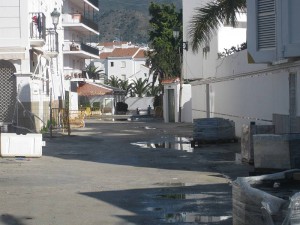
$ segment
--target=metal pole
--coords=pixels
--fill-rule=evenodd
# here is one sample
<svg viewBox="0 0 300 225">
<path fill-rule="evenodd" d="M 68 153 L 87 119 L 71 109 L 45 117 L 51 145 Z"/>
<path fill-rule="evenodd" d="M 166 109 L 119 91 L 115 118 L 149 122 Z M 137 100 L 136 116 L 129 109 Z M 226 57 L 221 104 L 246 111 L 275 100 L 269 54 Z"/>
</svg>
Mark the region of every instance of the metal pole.
<svg viewBox="0 0 300 225">
<path fill-rule="evenodd" d="M 182 96 L 183 81 L 182 72 L 182 66 L 183 62 L 181 54 L 181 46 L 179 46 L 179 50 L 180 64 L 180 82 L 179 97 L 179 107 L 178 122 L 182 122 Z"/>
<path fill-rule="evenodd" d="M 210 89 L 209 91 L 210 85 L 208 84 L 206 84 L 206 117 L 209 118 L 210 118 Z"/>
<path fill-rule="evenodd" d="M 50 126 L 49 124 L 50 132 L 50 138 L 52 138 L 52 88 L 50 88 L 50 100 L 49 104 L 50 112 Z"/>
</svg>

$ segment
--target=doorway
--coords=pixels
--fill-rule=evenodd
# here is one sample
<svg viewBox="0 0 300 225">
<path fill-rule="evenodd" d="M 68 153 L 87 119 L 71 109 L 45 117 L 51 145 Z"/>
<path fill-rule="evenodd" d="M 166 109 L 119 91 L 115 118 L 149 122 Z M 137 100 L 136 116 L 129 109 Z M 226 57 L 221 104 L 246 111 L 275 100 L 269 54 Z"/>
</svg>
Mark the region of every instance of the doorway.
<svg viewBox="0 0 300 225">
<path fill-rule="evenodd" d="M 16 103 L 17 92 L 16 87 L 16 78 L 13 74 L 17 71 L 16 70 L 13 64 L 8 61 L 4 60 L 0 60 L 0 113 L 0 122 L 9 123 L 11 123 L 13 119 L 15 105 Z"/>
<path fill-rule="evenodd" d="M 175 122 L 175 98 L 174 89 L 168 89 L 168 116 L 169 122 Z"/>
</svg>

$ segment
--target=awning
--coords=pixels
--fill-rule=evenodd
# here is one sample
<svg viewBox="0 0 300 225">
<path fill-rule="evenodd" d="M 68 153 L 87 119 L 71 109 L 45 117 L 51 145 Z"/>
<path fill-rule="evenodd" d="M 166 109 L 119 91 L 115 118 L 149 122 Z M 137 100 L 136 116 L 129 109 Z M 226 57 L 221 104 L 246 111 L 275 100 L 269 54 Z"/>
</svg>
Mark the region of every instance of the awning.
<svg viewBox="0 0 300 225">
<path fill-rule="evenodd" d="M 109 88 L 103 86 L 99 84 L 89 83 L 83 83 L 77 88 L 77 92 L 79 96 L 96 96 L 109 95 L 113 94 L 113 90 Z"/>
<path fill-rule="evenodd" d="M 20 60 L 25 59 L 25 48 L 19 47 L 0 47 L 0 59 L 5 60 Z"/>
<path fill-rule="evenodd" d="M 78 83 L 80 84 L 78 88 L 77 87 L 77 92 L 79 96 L 95 96 L 112 95 L 125 95 L 125 91 L 121 89 L 117 88 L 102 84 L 90 83 Z"/>
</svg>

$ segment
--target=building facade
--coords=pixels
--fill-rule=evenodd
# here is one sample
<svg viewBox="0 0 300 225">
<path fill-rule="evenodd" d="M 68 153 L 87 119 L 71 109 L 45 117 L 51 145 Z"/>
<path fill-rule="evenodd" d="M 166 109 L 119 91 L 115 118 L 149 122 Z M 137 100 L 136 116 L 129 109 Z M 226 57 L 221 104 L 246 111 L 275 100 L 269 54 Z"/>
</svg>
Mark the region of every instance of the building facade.
<svg viewBox="0 0 300 225">
<path fill-rule="evenodd" d="M 210 43 L 207 43 L 200 47 L 198 54 L 191 52 L 184 52 L 184 61 L 183 66 L 184 78 L 191 80 L 192 90 L 192 98 L 193 118 L 220 117 L 231 119 L 235 122 L 237 136 L 241 135 L 243 125 L 249 125 L 252 121 L 258 124 L 274 124 L 274 116 L 279 115 L 290 116 L 292 111 L 294 117 L 299 116 L 299 93 L 296 91 L 300 88 L 299 75 L 299 62 L 295 56 L 295 50 L 300 48 L 295 48 L 293 52 L 293 57 L 276 57 L 276 52 L 282 50 L 282 40 L 276 36 L 282 36 L 283 33 L 277 34 L 270 39 L 273 29 L 270 28 L 275 23 L 266 23 L 259 27 L 268 31 L 267 40 L 263 40 L 263 35 L 259 36 L 254 24 L 258 24 L 258 13 L 256 10 L 260 1 L 248 1 L 247 14 L 247 24 L 244 17 L 239 18 L 239 26 L 236 28 L 232 28 L 221 26 L 212 39 Z M 202 6 L 209 1 L 197 1 L 183 0 L 183 18 L 184 38 L 189 41 L 187 33 L 190 19 L 195 12 L 195 8 Z M 292 7 L 286 7 L 286 3 L 280 1 L 268 1 L 270 8 L 261 6 L 276 18 L 283 15 L 280 13 L 289 8 L 290 10 L 296 8 L 298 3 L 290 2 L 296 6 Z M 240 45 L 242 41 L 246 41 L 246 29 L 248 29 L 247 36 L 247 45 L 248 49 L 223 57 L 219 57 L 224 47 L 228 49 L 232 46 Z M 299 40 L 299 29 L 291 29 L 289 33 L 294 35 L 289 40 L 296 42 Z M 257 37 L 260 37 L 261 44 L 268 44 L 268 41 L 273 40 L 273 46 L 267 46 L 261 45 L 261 49 L 257 47 Z M 228 42 L 229 46 L 221 47 L 220 41 L 228 40 L 229 36 L 236 44 Z M 282 29 L 296 25 L 292 23 L 285 28 L 281 27 L 274 29 L 282 33 Z M 274 9 L 275 2 L 280 10 L 276 13 L 269 9 Z M 294 17 L 298 14 L 290 12 L 290 17 L 286 16 L 286 18 Z M 234 40 L 234 36 L 240 37 Z"/>
<path fill-rule="evenodd" d="M 54 10 L 61 11 L 62 5 L 62 1 L 58 0 L 47 2 L 37 0 L 33 1 L 21 1 L 13 0 L 0 3 L 1 16 L 0 21 L 0 55 L 1 91 L 1 98 L 0 123 L 13 125 L 14 129 L 20 128 L 21 132 L 38 131 L 46 124 L 49 117 L 49 106 L 50 100 L 57 103 L 61 98 L 61 92 L 56 91 L 62 88 L 61 75 L 59 72 L 60 62 L 55 58 L 59 57 L 59 44 L 55 41 L 59 31 L 54 29 L 52 22 L 51 14 Z M 54 85 L 58 88 L 54 90 Z"/>
<path fill-rule="evenodd" d="M 69 91 L 70 110 L 78 110 L 78 96 L 77 92 L 78 82 L 83 82 L 91 80 L 87 74 L 86 69 L 92 60 L 99 58 L 99 49 L 91 44 L 95 39 L 98 40 L 99 32 L 98 23 L 94 20 L 99 10 L 98 0 L 69 0 L 64 2 L 62 18 L 62 26 L 64 31 L 63 40 L 63 71 L 65 82 L 65 89 Z"/>
<path fill-rule="evenodd" d="M 91 33 L 97 35 L 99 34 L 97 26 L 93 21 L 94 15 L 99 10 L 98 5 L 98 1 L 88 0 L 70 0 L 66 1 L 60 0 L 47 1 L 37 0 L 30 0 L 24 1 L 12 0 L 10 1 L 0 1 L 0 10 L 1 14 L 0 21 L 0 102 L 1 107 L 0 114 L 0 125 L 6 124 L 12 126 L 14 130 L 20 130 L 17 132 L 38 132 L 49 123 L 50 117 L 50 113 L 53 108 L 59 108 L 64 107 L 65 95 L 65 91 L 70 91 L 72 84 L 70 79 L 65 79 L 66 74 L 72 74 L 71 78 L 75 78 L 74 73 L 80 74 L 84 65 L 84 60 L 98 57 L 98 50 L 88 45 L 85 38 Z M 70 50 L 70 44 L 74 39 L 76 50 Z M 77 20 L 75 14 L 83 15 Z"/>
</svg>

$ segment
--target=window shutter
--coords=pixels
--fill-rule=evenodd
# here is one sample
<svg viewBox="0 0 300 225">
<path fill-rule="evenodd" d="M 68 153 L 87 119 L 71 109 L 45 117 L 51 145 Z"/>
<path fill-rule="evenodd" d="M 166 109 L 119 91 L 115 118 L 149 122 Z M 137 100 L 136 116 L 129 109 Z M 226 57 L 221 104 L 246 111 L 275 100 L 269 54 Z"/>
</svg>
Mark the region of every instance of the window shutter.
<svg viewBox="0 0 300 225">
<path fill-rule="evenodd" d="M 276 27 L 275 6 L 275 0 L 258 0 L 257 3 L 257 38 L 258 50 L 269 49 L 275 48 L 276 46 L 276 31 L 275 27 Z"/>
<path fill-rule="evenodd" d="M 276 21 L 276 0 L 247 0 L 247 39 L 248 59 L 249 63 L 269 63 L 275 61 L 276 57 L 276 49 L 277 45 L 276 30 L 277 26 Z"/>
<path fill-rule="evenodd" d="M 300 6 L 300 0 L 247 0 L 247 21 L 248 25 L 247 34 L 247 44 L 249 56 L 249 62 L 260 63 L 273 63 L 290 58 L 300 57 L 300 25 L 299 27 L 300 16 L 299 12 Z"/>
<path fill-rule="evenodd" d="M 298 0 L 281 0 L 282 16 L 281 20 L 282 22 L 282 29 L 281 33 L 282 35 L 283 49 L 282 47 L 283 53 L 283 57 L 286 58 L 295 57 L 299 57 L 300 55 L 300 28 L 299 23 L 300 19 L 300 15 L 299 11 L 300 7 L 300 1 Z"/>
</svg>

